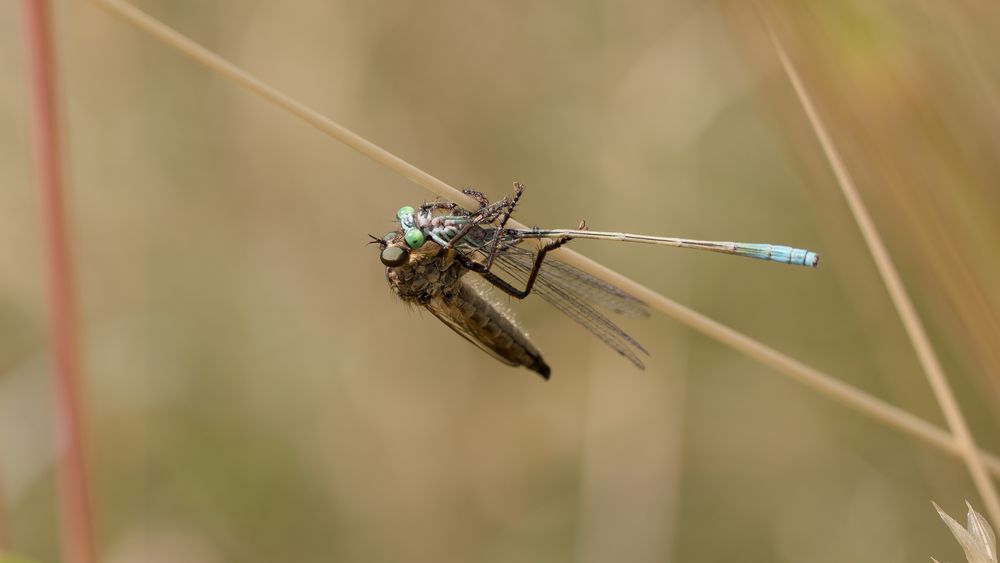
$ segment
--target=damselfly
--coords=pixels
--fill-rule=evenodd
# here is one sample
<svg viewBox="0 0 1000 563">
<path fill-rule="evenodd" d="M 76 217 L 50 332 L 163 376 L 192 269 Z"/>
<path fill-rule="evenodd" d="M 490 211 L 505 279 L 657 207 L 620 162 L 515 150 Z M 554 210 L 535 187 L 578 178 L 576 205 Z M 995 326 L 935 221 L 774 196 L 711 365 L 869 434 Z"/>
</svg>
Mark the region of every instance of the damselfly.
<svg viewBox="0 0 1000 563">
<path fill-rule="evenodd" d="M 399 227 L 381 238 L 371 237 L 381 248 L 380 259 L 386 267 L 386 277 L 394 293 L 405 302 L 425 307 L 453 330 L 501 362 L 529 368 L 547 379 L 551 371 L 536 347 L 505 311 L 498 307 L 476 287 L 462 277 L 473 271 L 499 290 L 520 300 L 535 292 L 641 369 L 645 367 L 639 355 L 648 351 L 594 307 L 600 305 L 618 314 L 649 316 L 645 304 L 629 294 L 566 263 L 545 256 L 574 238 L 585 238 L 654 244 L 709 251 L 810 267 L 818 265 L 818 254 L 807 250 L 778 245 L 706 241 L 588 230 L 584 223 L 577 229 L 517 229 L 505 227 L 525 188 L 516 182 L 513 194 L 491 204 L 478 190 L 463 190 L 480 204 L 476 211 L 466 210 L 454 203 L 438 201 L 423 204 L 419 208 L 403 207 L 396 212 Z M 535 251 L 521 244 L 528 239 L 550 239 Z M 494 266 L 507 275 L 499 276 Z M 513 283 L 524 284 L 521 290 Z"/>
</svg>

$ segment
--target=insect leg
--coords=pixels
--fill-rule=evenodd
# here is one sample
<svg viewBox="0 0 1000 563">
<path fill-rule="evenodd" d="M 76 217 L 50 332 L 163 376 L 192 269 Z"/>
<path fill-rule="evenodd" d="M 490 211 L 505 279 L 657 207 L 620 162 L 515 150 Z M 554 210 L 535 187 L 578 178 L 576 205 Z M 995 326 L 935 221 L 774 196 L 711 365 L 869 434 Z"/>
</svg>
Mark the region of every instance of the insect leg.
<svg viewBox="0 0 1000 563">
<path fill-rule="evenodd" d="M 494 233 L 494 236 L 486 259 L 485 268 L 487 271 L 491 268 L 499 248 L 505 226 L 524 191 L 524 185 L 518 182 L 514 182 L 514 192 L 513 197 L 504 199 L 509 201 L 509 205 L 507 205 L 503 211 L 498 225 Z"/>
<path fill-rule="evenodd" d="M 477 190 L 470 188 L 466 188 L 462 190 L 462 193 L 471 197 L 476 200 L 480 207 L 478 208 L 481 210 L 486 207 L 490 205 L 489 201 L 483 193 Z"/>
<path fill-rule="evenodd" d="M 454 202 L 442 201 L 432 201 L 430 202 L 425 202 L 419 206 L 420 210 L 425 211 L 440 209 L 454 210 L 460 206 Z M 482 192 L 468 188 L 461 192 L 472 197 L 479 203 L 479 209 L 482 210 L 490 205 L 488 200 Z"/>
<path fill-rule="evenodd" d="M 481 207 L 479 211 L 471 216 L 465 224 L 450 240 L 446 248 L 453 246 L 462 239 L 477 226 L 485 222 L 488 223 L 493 222 L 505 209 L 510 208 L 512 204 L 509 197 L 505 197 L 497 202 Z M 482 201 L 486 201 L 483 196 Z"/>
<path fill-rule="evenodd" d="M 420 209 L 424 211 L 438 209 L 446 209 L 451 210 L 459 206 L 453 202 L 435 201 L 433 202 L 426 202 L 420 205 Z"/>
<path fill-rule="evenodd" d="M 528 296 L 531 292 L 547 252 L 554 250 L 571 241 L 571 237 L 560 237 L 560 238 L 543 246 L 536 255 L 534 263 L 529 275 L 524 289 L 518 289 L 505 280 L 494 274 L 483 264 L 478 263 L 464 255 L 456 252 L 456 258 L 462 266 L 477 273 L 481 274 L 483 278 L 502 291 L 515 298 L 522 299 Z"/>
</svg>

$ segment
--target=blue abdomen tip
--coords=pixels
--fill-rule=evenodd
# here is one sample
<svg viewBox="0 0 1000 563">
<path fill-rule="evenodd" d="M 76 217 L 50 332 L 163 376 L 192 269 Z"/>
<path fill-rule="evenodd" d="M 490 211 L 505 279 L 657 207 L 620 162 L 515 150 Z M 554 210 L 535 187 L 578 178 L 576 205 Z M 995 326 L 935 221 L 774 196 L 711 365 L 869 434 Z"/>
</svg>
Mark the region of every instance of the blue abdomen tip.
<svg viewBox="0 0 1000 563">
<path fill-rule="evenodd" d="M 787 264 L 811 267 L 815 267 L 818 263 L 819 257 L 816 253 L 803 249 L 782 245 L 760 244 L 738 244 L 736 248 L 736 254 L 744 256 Z"/>
<path fill-rule="evenodd" d="M 778 261 L 795 265 L 799 265 L 809 267 L 815 267 L 818 263 L 819 256 L 816 253 L 803 249 L 779 246 L 775 246 L 772 252 L 772 259 Z"/>
</svg>

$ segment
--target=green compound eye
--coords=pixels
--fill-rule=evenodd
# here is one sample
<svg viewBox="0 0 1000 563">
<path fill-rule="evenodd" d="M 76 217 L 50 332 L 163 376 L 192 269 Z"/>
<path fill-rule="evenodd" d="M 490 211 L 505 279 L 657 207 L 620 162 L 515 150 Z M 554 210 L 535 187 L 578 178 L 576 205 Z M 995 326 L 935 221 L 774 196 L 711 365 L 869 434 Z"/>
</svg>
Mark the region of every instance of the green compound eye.
<svg viewBox="0 0 1000 563">
<path fill-rule="evenodd" d="M 425 237 L 422 231 L 417 228 L 411 228 L 405 232 L 404 238 L 408 246 L 413 249 L 419 249 L 425 242 Z"/>
<path fill-rule="evenodd" d="M 396 214 L 397 219 L 400 220 L 405 216 L 412 215 L 415 211 L 413 207 L 408 206 L 404 206 L 399 209 Z"/>
</svg>

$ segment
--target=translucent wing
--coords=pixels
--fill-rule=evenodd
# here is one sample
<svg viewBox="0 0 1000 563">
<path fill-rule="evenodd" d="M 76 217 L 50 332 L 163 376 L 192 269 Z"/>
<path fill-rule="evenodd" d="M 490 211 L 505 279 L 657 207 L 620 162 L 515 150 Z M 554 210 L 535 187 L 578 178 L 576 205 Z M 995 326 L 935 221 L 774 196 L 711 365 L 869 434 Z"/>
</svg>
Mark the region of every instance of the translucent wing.
<svg viewBox="0 0 1000 563">
<path fill-rule="evenodd" d="M 562 286 L 570 289 L 589 302 L 597 304 L 617 314 L 631 317 L 648 318 L 650 314 L 645 303 L 620 289 L 555 258 L 547 256 L 539 276 L 551 278 Z M 525 249 L 514 247 L 504 253 L 509 260 L 515 261 L 530 272 L 535 254 Z"/>
<path fill-rule="evenodd" d="M 649 316 L 644 303 L 613 286 L 595 278 L 567 264 L 547 258 L 537 277 L 533 291 L 563 313 L 584 327 L 639 368 L 644 370 L 644 365 L 637 353 L 649 354 L 639 343 L 588 303 L 599 303 L 614 311 L 635 316 Z M 513 245 L 498 254 L 494 263 L 522 284 L 526 283 L 534 261 L 535 253 Z"/>
</svg>

